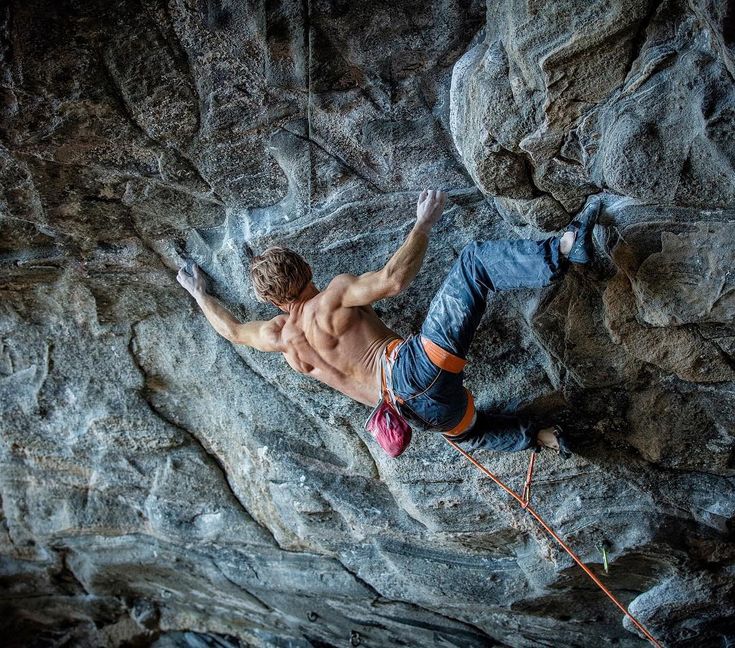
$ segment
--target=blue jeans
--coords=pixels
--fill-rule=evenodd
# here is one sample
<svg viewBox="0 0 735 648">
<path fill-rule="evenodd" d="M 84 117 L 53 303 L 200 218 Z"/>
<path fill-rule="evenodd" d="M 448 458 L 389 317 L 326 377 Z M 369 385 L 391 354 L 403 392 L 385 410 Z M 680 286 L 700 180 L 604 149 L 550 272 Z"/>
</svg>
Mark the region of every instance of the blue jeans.
<svg viewBox="0 0 735 648">
<path fill-rule="evenodd" d="M 508 451 L 519 451 L 535 445 L 536 427 L 529 421 L 514 415 L 477 411 L 476 423 L 470 427 L 474 408 L 471 394 L 463 387 L 465 357 L 484 312 L 489 292 L 547 286 L 561 275 L 567 266 L 566 259 L 560 254 L 558 237 L 541 241 L 528 240 L 473 242 L 464 248 L 432 302 L 420 335 L 408 338 L 399 348 L 392 369 L 392 386 L 401 414 L 412 423 L 444 432 L 467 450 L 484 449 Z"/>
</svg>

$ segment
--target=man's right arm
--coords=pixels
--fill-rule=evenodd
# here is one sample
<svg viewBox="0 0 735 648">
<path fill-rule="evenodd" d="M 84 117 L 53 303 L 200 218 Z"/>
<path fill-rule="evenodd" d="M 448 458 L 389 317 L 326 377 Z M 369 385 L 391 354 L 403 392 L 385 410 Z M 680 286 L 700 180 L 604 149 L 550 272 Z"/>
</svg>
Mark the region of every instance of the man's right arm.
<svg viewBox="0 0 735 648">
<path fill-rule="evenodd" d="M 280 334 L 285 318 L 282 314 L 268 321 L 257 321 L 241 322 L 222 304 L 214 297 L 208 293 L 205 275 L 197 265 L 193 264 L 191 272 L 182 267 L 177 275 L 177 280 L 194 298 L 212 327 L 223 337 L 236 344 L 246 345 L 265 352 L 284 352 Z"/>
<path fill-rule="evenodd" d="M 341 275 L 332 282 L 343 288 L 342 306 L 349 307 L 367 305 L 384 298 L 395 296 L 407 288 L 419 272 L 427 249 L 430 232 L 433 226 L 442 215 L 446 201 L 446 194 L 438 190 L 424 190 L 417 201 L 417 217 L 415 225 L 401 246 L 381 270 L 366 273 L 357 277 L 349 275 Z"/>
</svg>

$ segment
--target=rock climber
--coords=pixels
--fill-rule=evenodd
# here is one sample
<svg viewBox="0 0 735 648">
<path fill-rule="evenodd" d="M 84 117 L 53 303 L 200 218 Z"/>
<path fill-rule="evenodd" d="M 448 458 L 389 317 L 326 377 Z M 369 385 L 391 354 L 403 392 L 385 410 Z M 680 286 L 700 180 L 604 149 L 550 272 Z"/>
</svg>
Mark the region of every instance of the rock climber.
<svg viewBox="0 0 735 648">
<path fill-rule="evenodd" d="M 418 198 L 416 222 L 401 246 L 381 269 L 360 275 L 339 274 L 321 291 L 313 284 L 311 267 L 298 253 L 283 247 L 272 247 L 250 260 L 250 275 L 257 299 L 279 308 L 283 313 L 267 321 L 241 322 L 208 291 L 205 275 L 196 265 L 179 270 L 177 281 L 192 295 L 215 330 L 229 341 L 267 352 L 281 352 L 292 369 L 316 379 L 369 407 L 387 398 L 400 417 L 415 425 L 439 431 L 467 450 L 519 451 L 530 448 L 547 447 L 566 457 L 570 452 L 559 427 L 541 427 L 522 417 L 476 409 L 471 393 L 462 385 L 467 352 L 483 314 L 488 296 L 495 291 L 543 287 L 562 276 L 569 264 L 589 264 L 593 254 L 593 229 L 601 204 L 593 198 L 561 235 L 541 240 L 503 240 L 469 243 L 462 251 L 433 300 L 419 334 L 403 340 L 380 320 L 371 306 L 374 302 L 398 295 L 410 285 L 422 265 L 432 229 L 444 211 L 447 194 L 438 190 L 424 190 Z M 377 441 L 394 457 L 407 446 L 377 436 Z"/>
</svg>

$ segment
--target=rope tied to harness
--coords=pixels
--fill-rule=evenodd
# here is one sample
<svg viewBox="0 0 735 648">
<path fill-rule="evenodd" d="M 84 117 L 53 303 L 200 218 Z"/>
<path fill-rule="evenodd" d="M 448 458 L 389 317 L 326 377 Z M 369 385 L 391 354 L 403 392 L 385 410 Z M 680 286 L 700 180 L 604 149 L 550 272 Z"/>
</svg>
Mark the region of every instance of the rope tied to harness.
<svg viewBox="0 0 735 648">
<path fill-rule="evenodd" d="M 555 540 L 597 586 L 624 614 L 652 645 L 658 648 L 664 648 L 651 634 L 641 622 L 636 619 L 618 599 L 601 581 L 594 573 L 541 517 L 530 504 L 531 483 L 537 452 L 533 451 L 529 464 L 522 496 L 507 486 L 504 482 L 451 439 L 444 437 L 447 442 L 479 470 L 489 477 L 503 490 L 520 504 L 521 508 L 529 513 L 550 536 Z"/>
</svg>

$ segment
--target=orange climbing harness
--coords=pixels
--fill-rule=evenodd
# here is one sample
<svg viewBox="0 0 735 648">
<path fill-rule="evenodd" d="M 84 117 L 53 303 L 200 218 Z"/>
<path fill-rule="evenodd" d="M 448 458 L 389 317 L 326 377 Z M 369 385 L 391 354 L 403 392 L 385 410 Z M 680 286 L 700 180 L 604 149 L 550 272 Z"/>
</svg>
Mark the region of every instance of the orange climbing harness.
<svg viewBox="0 0 735 648">
<path fill-rule="evenodd" d="M 531 483 L 537 452 L 532 452 L 522 496 L 514 491 L 488 469 L 450 439 L 445 437 L 445 440 L 477 468 L 489 477 L 501 488 L 521 505 L 522 509 L 530 513 L 548 534 L 565 550 L 574 561 L 603 592 L 630 620 L 639 631 L 657 648 L 663 648 L 650 633 L 627 609 L 587 566 L 580 559 L 574 552 L 555 532 L 530 505 Z"/>
</svg>

